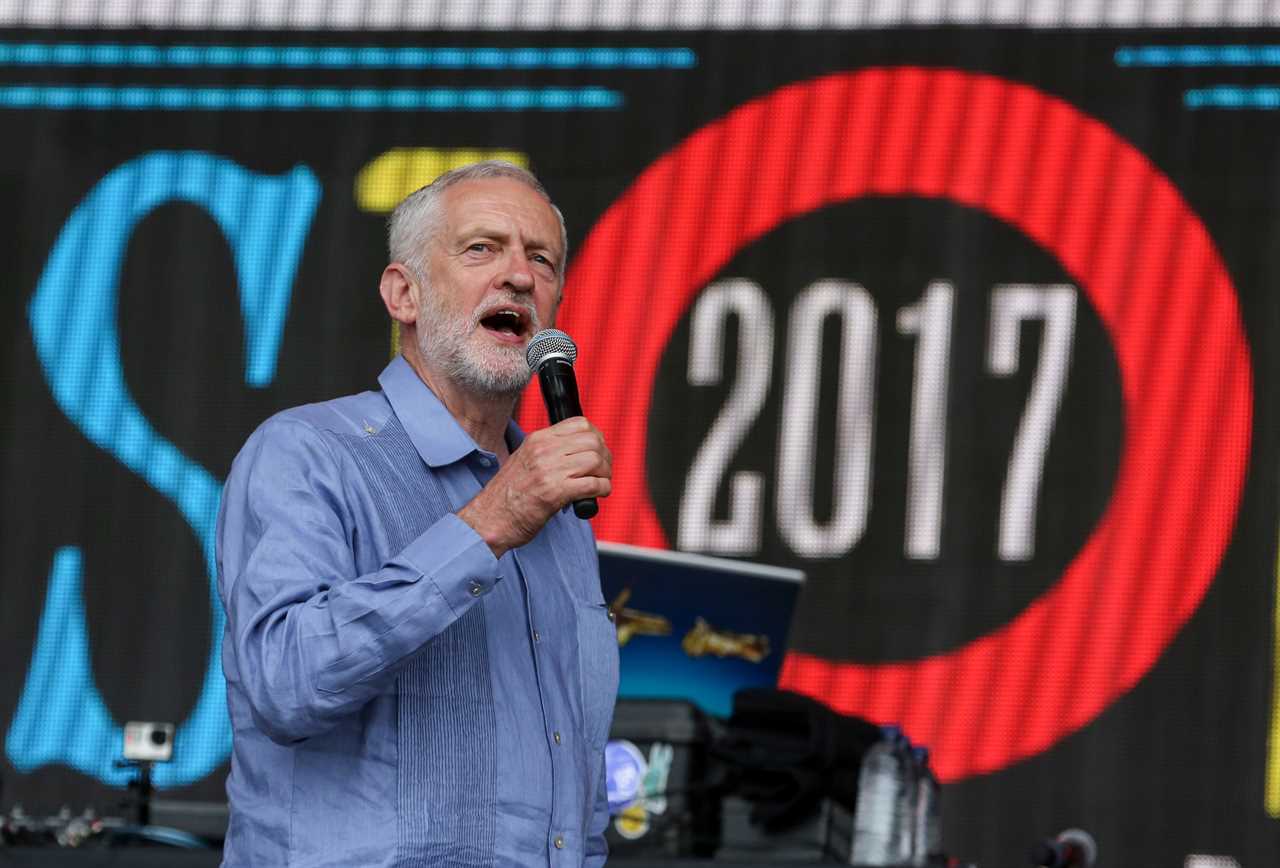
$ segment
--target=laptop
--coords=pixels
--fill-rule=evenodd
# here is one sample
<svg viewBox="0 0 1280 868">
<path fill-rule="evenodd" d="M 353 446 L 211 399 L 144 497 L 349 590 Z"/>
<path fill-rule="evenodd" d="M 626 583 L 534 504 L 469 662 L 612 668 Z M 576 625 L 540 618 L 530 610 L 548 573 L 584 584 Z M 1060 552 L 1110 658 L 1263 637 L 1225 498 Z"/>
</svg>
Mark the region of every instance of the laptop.
<svg viewBox="0 0 1280 868">
<path fill-rule="evenodd" d="M 619 698 L 687 699 L 709 714 L 726 717 L 731 713 L 733 692 L 746 687 L 775 687 L 784 655 L 793 612 L 805 577 L 803 571 L 667 550 L 651 549 L 609 542 L 597 543 L 604 597 L 615 617 L 620 649 L 621 675 Z"/>
</svg>

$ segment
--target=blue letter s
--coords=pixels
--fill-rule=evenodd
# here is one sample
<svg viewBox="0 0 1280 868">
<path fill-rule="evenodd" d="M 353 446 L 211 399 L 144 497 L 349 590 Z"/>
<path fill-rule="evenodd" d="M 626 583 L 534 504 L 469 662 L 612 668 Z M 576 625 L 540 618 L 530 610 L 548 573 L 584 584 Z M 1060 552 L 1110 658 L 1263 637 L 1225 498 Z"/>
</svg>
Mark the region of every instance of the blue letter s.
<svg viewBox="0 0 1280 868">
<path fill-rule="evenodd" d="M 280 176 L 257 175 L 226 159 L 200 152 L 152 152 L 121 165 L 106 175 L 74 210 L 55 243 L 28 309 L 36 350 L 51 391 L 60 408 L 90 441 L 105 450 L 175 504 L 202 544 L 209 579 L 212 641 L 202 689 L 191 714 L 179 727 L 173 761 L 155 768 L 157 786 L 185 786 L 206 776 L 230 755 L 231 737 L 220 658 L 224 616 L 215 590 L 214 531 L 222 483 L 155 431 L 132 398 L 125 381 L 116 326 L 119 269 L 135 225 L 159 205 L 175 200 L 186 200 L 207 210 L 225 235 L 233 252 L 245 337 L 245 381 L 259 388 L 272 382 L 296 268 L 320 194 L 320 184 L 304 165 Z M 82 553 L 70 545 L 55 552 L 31 666 L 5 745 L 13 768 L 25 773 L 47 763 L 62 762 L 109 785 L 123 786 L 132 775 L 113 766 L 123 743 L 122 727 L 115 723 L 96 685 L 91 667 L 81 586 Z"/>
</svg>

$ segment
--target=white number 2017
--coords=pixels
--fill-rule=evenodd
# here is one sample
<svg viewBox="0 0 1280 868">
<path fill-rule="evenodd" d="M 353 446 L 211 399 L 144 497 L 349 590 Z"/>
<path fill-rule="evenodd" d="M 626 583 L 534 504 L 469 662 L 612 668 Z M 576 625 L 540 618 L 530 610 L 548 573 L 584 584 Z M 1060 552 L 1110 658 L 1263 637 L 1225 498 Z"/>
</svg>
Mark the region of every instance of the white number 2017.
<svg viewBox="0 0 1280 868">
<path fill-rule="evenodd" d="M 779 418 L 776 499 L 777 530 L 793 551 L 805 558 L 842 557 L 864 534 L 870 510 L 878 339 L 876 302 L 863 286 L 851 281 L 824 278 L 799 293 L 788 317 L 784 397 Z M 687 379 L 695 387 L 721 383 L 725 330 L 729 316 L 738 318 L 737 370 L 726 401 L 693 459 L 680 503 L 677 543 L 682 550 L 750 556 L 760 551 L 765 479 L 760 472 L 740 470 L 728 476 L 728 518 L 713 518 L 716 495 L 734 457 L 765 405 L 770 387 L 775 328 L 769 300 L 758 284 L 741 278 L 718 281 L 703 292 L 692 312 Z M 997 555 L 1007 561 L 1027 560 L 1034 555 L 1036 508 L 1047 450 L 1066 384 L 1075 327 L 1076 291 L 1071 285 L 1004 284 L 992 290 L 987 368 L 997 378 L 1017 373 L 1022 322 L 1037 318 L 1044 322 L 1043 340 L 1024 411 L 1012 445 L 1000 508 Z M 941 548 L 947 445 L 947 411 L 955 290 L 950 281 L 934 280 L 919 301 L 896 311 L 897 330 L 916 339 L 909 432 L 904 552 L 909 559 L 937 559 Z M 820 522 L 814 511 L 819 397 L 824 324 L 834 316 L 841 321 L 830 517 Z"/>
</svg>

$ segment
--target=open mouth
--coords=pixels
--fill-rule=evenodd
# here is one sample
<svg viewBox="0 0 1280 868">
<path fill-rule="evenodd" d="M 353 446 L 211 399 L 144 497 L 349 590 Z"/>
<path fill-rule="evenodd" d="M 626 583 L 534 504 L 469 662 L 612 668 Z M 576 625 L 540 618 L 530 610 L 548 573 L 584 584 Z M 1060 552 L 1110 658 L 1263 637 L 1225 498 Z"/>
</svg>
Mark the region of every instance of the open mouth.
<svg viewBox="0 0 1280 868">
<path fill-rule="evenodd" d="M 518 340 L 524 338 L 529 330 L 529 317 L 525 312 L 513 307 L 502 307 L 491 312 L 480 319 L 480 325 L 490 332 L 506 340 Z"/>
</svg>

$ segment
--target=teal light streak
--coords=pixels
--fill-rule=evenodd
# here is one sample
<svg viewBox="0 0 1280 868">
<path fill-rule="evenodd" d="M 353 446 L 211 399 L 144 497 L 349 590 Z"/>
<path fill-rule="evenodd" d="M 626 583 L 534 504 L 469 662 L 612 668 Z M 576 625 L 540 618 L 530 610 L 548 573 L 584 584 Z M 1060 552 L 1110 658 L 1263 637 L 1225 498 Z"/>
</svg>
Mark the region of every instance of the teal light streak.
<svg viewBox="0 0 1280 868">
<path fill-rule="evenodd" d="M 609 110 L 622 108 L 625 99 L 620 92 L 598 87 L 568 88 L 434 88 L 418 89 L 261 87 L 257 86 L 236 87 L 15 85 L 0 87 L 0 109 L 119 110 L 295 111 L 302 110 L 337 111 L 532 111 Z"/>
<path fill-rule="evenodd" d="M 1225 85 L 1187 90 L 1183 96 L 1184 106 L 1189 109 L 1270 110 L 1280 109 L 1280 86 L 1268 86 L 1246 87 Z"/>
<path fill-rule="evenodd" d="M 1280 66 L 1280 45 L 1171 45 L 1123 46 L 1114 53 L 1115 63 L 1122 67 L 1215 67 Z"/>
<path fill-rule="evenodd" d="M 690 48 L 624 47 L 427 48 L 421 47 L 172 45 L 105 43 L 26 43 L 0 42 L 0 65 L 19 66 L 108 67 L 213 67 L 362 69 L 383 68 L 414 69 L 685 69 L 697 66 L 697 56 Z"/>
</svg>

